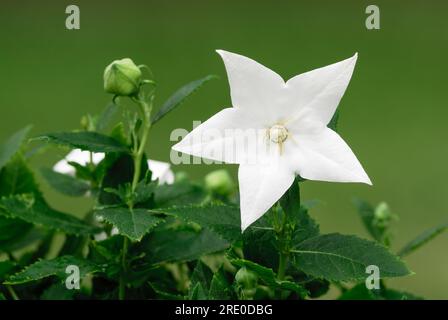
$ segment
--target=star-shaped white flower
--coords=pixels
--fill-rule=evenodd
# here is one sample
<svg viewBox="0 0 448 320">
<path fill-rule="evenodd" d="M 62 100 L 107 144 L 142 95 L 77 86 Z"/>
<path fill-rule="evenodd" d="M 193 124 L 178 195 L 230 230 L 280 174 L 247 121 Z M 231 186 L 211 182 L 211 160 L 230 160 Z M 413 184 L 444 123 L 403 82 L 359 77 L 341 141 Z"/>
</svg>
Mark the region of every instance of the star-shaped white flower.
<svg viewBox="0 0 448 320">
<path fill-rule="evenodd" d="M 61 160 L 54 165 L 53 170 L 56 172 L 73 176 L 75 175 L 75 171 L 74 167 L 69 164 L 69 162 L 75 162 L 84 166 L 90 162 L 90 151 L 83 151 L 79 149 L 75 149 L 68 153 L 65 158 Z M 165 162 L 154 160 L 148 159 L 148 166 L 152 173 L 152 180 L 159 179 L 159 184 L 172 184 L 174 181 L 174 174 L 170 168 L 170 164 Z M 93 164 L 97 164 L 103 160 L 106 154 L 103 153 L 93 153 L 92 156 Z"/>
<path fill-rule="evenodd" d="M 196 128 L 177 144 L 172 149 L 199 157 L 231 163 L 240 164 L 238 173 L 240 192 L 241 226 L 243 231 L 266 212 L 288 189 L 292 184 L 296 175 L 312 180 L 339 182 L 359 182 L 371 184 L 370 179 L 349 147 L 337 133 L 327 127 L 350 81 L 357 58 L 357 54 L 346 60 L 296 76 L 285 82 L 278 74 L 249 58 L 221 50 L 216 50 L 224 60 L 230 85 L 233 108 L 224 109 Z M 254 140 L 250 132 L 258 132 Z"/>
</svg>

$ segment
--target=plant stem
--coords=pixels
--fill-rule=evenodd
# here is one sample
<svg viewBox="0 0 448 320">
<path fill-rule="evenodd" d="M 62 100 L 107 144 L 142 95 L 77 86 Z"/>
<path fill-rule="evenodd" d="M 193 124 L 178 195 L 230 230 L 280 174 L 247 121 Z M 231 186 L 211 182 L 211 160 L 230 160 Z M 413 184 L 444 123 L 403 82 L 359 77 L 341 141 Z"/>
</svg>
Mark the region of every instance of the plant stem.
<svg viewBox="0 0 448 320">
<path fill-rule="evenodd" d="M 12 286 L 8 285 L 6 285 L 6 287 L 13 300 L 20 300 L 18 296 Z"/>
<path fill-rule="evenodd" d="M 142 115 L 143 119 L 143 130 L 141 140 L 136 139 L 134 142 L 135 143 L 134 150 L 133 154 L 132 154 L 134 162 L 134 172 L 131 187 L 132 193 L 134 193 L 140 179 L 141 171 L 141 164 L 150 129 L 151 125 L 150 116 L 152 108 L 152 98 L 150 101 L 149 105 L 141 98 L 136 99 L 132 99 L 139 105 Z M 128 250 L 129 242 L 128 238 L 125 235 L 124 237 L 121 261 L 122 267 L 119 284 L 119 300 L 125 300 L 125 276 L 127 269 L 127 263 L 126 258 Z M 132 210 L 134 205 L 132 201 L 128 204 L 130 210 Z"/>
<path fill-rule="evenodd" d="M 147 141 L 151 125 L 150 116 L 151 111 L 152 107 L 152 102 L 148 105 L 145 101 L 138 99 L 137 102 L 141 109 L 143 116 L 143 132 L 142 137 L 140 142 L 135 143 L 139 145 L 133 155 L 134 159 L 134 174 L 132 184 L 132 191 L 134 191 L 139 181 L 140 176 L 141 172 L 141 163 Z"/>
<path fill-rule="evenodd" d="M 122 259 L 121 264 L 122 262 L 122 268 L 120 277 L 119 288 L 119 300 L 124 300 L 125 296 L 125 273 L 127 268 L 127 264 L 126 259 L 128 248 L 128 238 L 124 237 L 122 253 Z"/>
<path fill-rule="evenodd" d="M 277 276 L 277 279 L 281 281 L 282 280 L 284 279 L 287 265 L 288 265 L 289 258 L 289 254 L 283 253 L 285 252 L 280 252 L 279 259 L 279 264 Z"/>
</svg>

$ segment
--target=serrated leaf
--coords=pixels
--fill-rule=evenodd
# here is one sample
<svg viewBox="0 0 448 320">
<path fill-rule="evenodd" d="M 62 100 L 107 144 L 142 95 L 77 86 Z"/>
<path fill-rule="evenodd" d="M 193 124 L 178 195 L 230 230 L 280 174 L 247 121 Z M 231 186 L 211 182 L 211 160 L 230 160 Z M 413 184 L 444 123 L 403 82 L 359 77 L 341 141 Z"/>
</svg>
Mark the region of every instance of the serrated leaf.
<svg viewBox="0 0 448 320">
<path fill-rule="evenodd" d="M 134 241 L 140 241 L 142 237 L 162 221 L 162 218 L 156 216 L 146 209 L 132 208 L 134 209 L 124 208 L 107 208 L 95 212 L 95 214 L 98 218 L 102 218 L 113 225 L 118 229 L 119 234 L 124 235 Z"/>
<path fill-rule="evenodd" d="M 402 257 L 406 256 L 413 252 L 446 230 L 448 230 L 448 224 L 443 224 L 438 226 L 437 226 L 425 231 L 407 244 L 398 252 L 398 256 Z"/>
<path fill-rule="evenodd" d="M 272 268 L 276 270 L 278 267 L 279 258 L 278 249 L 278 243 L 276 235 L 269 220 L 268 214 L 264 216 L 246 229 L 243 235 L 243 245 L 244 257 L 248 260 L 253 261 L 259 264 Z"/>
<path fill-rule="evenodd" d="M 239 207 L 219 204 L 210 204 L 205 206 L 196 205 L 180 207 L 174 207 L 156 210 L 156 212 L 160 212 L 165 214 L 174 216 L 186 222 L 195 222 L 201 226 L 212 230 L 226 240 L 232 242 L 241 238 L 240 215 Z"/>
<path fill-rule="evenodd" d="M 190 228 L 170 229 L 162 228 L 154 231 L 144 238 L 142 242 L 141 250 L 146 252 L 147 259 L 150 263 L 157 264 L 166 262 L 183 261 L 189 261 L 194 260 L 204 255 L 224 250 L 228 248 L 230 244 L 208 229 L 195 230 Z"/>
<path fill-rule="evenodd" d="M 206 292 L 210 286 L 213 277 L 213 273 L 207 265 L 200 260 L 198 260 L 190 278 L 189 296 L 191 300 L 192 299 L 197 300 L 208 299 Z"/>
<path fill-rule="evenodd" d="M 13 156 L 15 154 L 18 152 L 25 139 L 31 128 L 31 126 L 28 126 L 18 131 L 8 138 L 4 143 L 0 144 L 0 169 L 4 167 Z"/>
<path fill-rule="evenodd" d="M 13 195 L 16 194 L 29 193 L 33 193 L 41 198 L 41 194 L 32 172 L 26 163 L 22 155 L 17 154 L 10 160 L 8 164 L 1 169 L 0 174 L 0 197 Z"/>
<path fill-rule="evenodd" d="M 109 153 L 110 152 L 125 153 L 129 152 L 129 148 L 113 138 L 96 132 L 81 131 L 79 132 L 66 132 L 50 133 L 39 136 L 32 140 L 43 140 L 60 145 L 68 146 L 72 148 L 77 148 L 88 151 Z"/>
<path fill-rule="evenodd" d="M 231 285 L 226 278 L 222 267 L 214 273 L 211 281 L 208 296 L 209 300 L 227 300 L 232 299 L 233 293 L 233 289 Z"/>
<path fill-rule="evenodd" d="M 308 294 L 308 291 L 302 286 L 291 281 L 283 280 L 278 280 L 276 275 L 274 271 L 270 268 L 265 267 L 251 261 L 246 260 L 242 259 L 232 259 L 231 263 L 239 267 L 245 267 L 258 275 L 259 279 L 263 281 L 267 285 L 274 288 L 293 291 L 297 293 L 301 298 L 305 298 Z"/>
<path fill-rule="evenodd" d="M 76 290 L 68 290 L 65 284 L 60 283 L 56 283 L 54 284 L 53 284 L 48 288 L 44 291 L 40 298 L 42 300 L 50 300 L 54 301 L 69 300 L 73 300 L 76 292 Z"/>
<path fill-rule="evenodd" d="M 375 242 L 369 241 L 353 236 L 348 236 L 335 233 L 315 237 L 304 241 L 291 250 L 293 259 L 293 264 L 300 270 L 314 277 L 337 281 L 361 280 L 366 278 L 366 267 L 370 265 L 376 265 L 380 270 L 381 278 L 396 277 L 408 275 L 411 273 L 403 262 L 396 256 L 391 253 L 383 246 Z"/>
<path fill-rule="evenodd" d="M 16 218 L 33 224 L 42 226 L 50 229 L 63 231 L 68 234 L 80 235 L 94 234 L 98 229 L 75 217 L 55 210 L 51 208 L 45 203 L 39 199 L 37 199 L 31 194 L 24 194 L 7 197 L 3 197 L 0 201 L 0 208 L 4 208 L 2 212 L 0 209 L 0 215 L 6 215 L 6 217 Z"/>
<path fill-rule="evenodd" d="M 205 83 L 213 79 L 216 79 L 217 77 L 213 75 L 208 75 L 208 76 L 191 82 L 177 90 L 162 106 L 155 116 L 151 119 L 151 123 L 154 124 L 164 117 L 165 115 L 179 106 L 190 96 Z"/>
<path fill-rule="evenodd" d="M 42 279 L 51 276 L 56 276 L 61 279 L 66 279 L 69 274 L 66 273 L 66 268 L 71 265 L 74 265 L 78 267 L 80 272 L 80 279 L 87 275 L 101 271 L 101 267 L 85 259 L 81 259 L 73 256 L 62 256 L 51 260 L 41 260 L 27 267 L 18 273 L 10 277 L 5 283 L 6 284 L 14 285 Z"/>
<path fill-rule="evenodd" d="M 50 185 L 56 190 L 66 195 L 75 197 L 84 196 L 90 188 L 90 185 L 87 183 L 69 175 L 63 174 L 56 172 L 49 168 L 42 168 L 41 172 L 43 176 Z"/>
<path fill-rule="evenodd" d="M 16 267 L 16 263 L 12 262 L 14 261 L 7 260 L 5 261 L 0 261 L 0 283 L 2 283 L 13 271 Z"/>
<path fill-rule="evenodd" d="M 154 200 L 158 208 L 168 208 L 174 206 L 179 206 L 193 204 L 197 204 L 201 203 L 204 199 L 206 195 L 205 191 L 200 187 L 196 185 L 186 182 L 177 182 L 171 185 L 165 184 L 161 185 L 156 188 L 154 192 Z"/>
</svg>

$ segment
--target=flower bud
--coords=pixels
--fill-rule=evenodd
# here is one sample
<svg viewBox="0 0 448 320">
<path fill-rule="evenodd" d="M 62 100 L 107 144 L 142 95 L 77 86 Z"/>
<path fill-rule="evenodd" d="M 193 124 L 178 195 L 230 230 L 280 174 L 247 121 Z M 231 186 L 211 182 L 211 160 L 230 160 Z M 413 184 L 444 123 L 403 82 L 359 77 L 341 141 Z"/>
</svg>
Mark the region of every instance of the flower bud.
<svg viewBox="0 0 448 320">
<path fill-rule="evenodd" d="M 258 276 L 253 272 L 249 270 L 245 267 L 241 267 L 238 271 L 235 276 L 235 281 L 244 289 L 253 289 L 256 287 L 258 280 Z"/>
<path fill-rule="evenodd" d="M 391 219 L 393 215 L 387 203 L 383 202 L 381 202 L 375 209 L 374 214 L 374 218 L 377 219 L 375 220 L 386 221 Z"/>
<path fill-rule="evenodd" d="M 129 96 L 134 94 L 138 92 L 141 80 L 142 74 L 140 69 L 136 66 L 132 60 L 128 58 L 125 58 L 120 60 L 116 60 L 107 66 L 104 72 L 104 88 L 106 92 L 121 96 Z"/>
<path fill-rule="evenodd" d="M 211 172 L 205 176 L 205 182 L 206 188 L 214 193 L 225 196 L 231 194 L 234 188 L 234 183 L 232 179 L 227 171 L 223 169 Z"/>
</svg>

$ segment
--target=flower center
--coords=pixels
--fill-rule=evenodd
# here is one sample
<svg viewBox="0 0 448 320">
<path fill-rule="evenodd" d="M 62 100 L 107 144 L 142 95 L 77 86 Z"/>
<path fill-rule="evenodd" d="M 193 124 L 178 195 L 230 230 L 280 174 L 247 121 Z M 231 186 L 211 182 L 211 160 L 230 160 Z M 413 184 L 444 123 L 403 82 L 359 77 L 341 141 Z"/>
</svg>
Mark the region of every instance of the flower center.
<svg viewBox="0 0 448 320">
<path fill-rule="evenodd" d="M 268 130 L 269 139 L 273 142 L 278 144 L 282 144 L 288 137 L 288 130 L 282 125 L 277 124 L 273 126 Z"/>
</svg>

